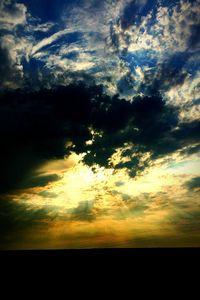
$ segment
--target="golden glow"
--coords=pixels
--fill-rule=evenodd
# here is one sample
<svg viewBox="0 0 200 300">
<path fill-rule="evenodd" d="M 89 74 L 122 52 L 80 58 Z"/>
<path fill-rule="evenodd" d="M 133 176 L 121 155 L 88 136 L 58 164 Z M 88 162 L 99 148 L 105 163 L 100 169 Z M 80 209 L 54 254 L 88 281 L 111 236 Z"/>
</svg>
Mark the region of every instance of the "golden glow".
<svg viewBox="0 0 200 300">
<path fill-rule="evenodd" d="M 199 203 L 198 194 L 190 196 L 183 184 L 196 174 L 200 160 L 196 157 L 196 168 L 190 167 L 194 164 L 194 160 L 184 162 L 178 159 L 180 154 L 176 154 L 176 163 L 171 159 L 174 164 L 161 159 L 148 168 L 148 172 L 136 178 L 130 178 L 124 168 L 115 172 L 112 168 L 108 169 L 96 167 L 95 172 L 90 168 L 82 163 L 82 155 L 71 154 L 68 159 L 51 161 L 38 170 L 38 174 L 56 174 L 61 175 L 61 179 L 44 187 L 28 190 L 15 197 L 15 201 L 26 204 L 29 210 L 45 209 L 48 216 L 48 221 L 42 221 L 41 225 L 44 230 L 44 235 L 48 234 L 48 247 L 58 248 L 105 247 L 133 247 L 149 245 L 154 245 L 152 240 L 161 238 L 160 245 L 168 246 L 164 242 L 165 238 L 173 240 L 168 244 L 172 246 L 178 235 L 182 242 L 184 241 L 184 233 L 177 233 L 177 222 L 180 222 L 180 226 L 184 226 L 190 215 L 199 209 Z M 117 162 L 120 155 L 120 148 L 111 159 Z M 44 243 L 40 240 L 39 246 L 34 239 L 33 244 L 42 248 Z M 172 221 L 180 216 L 184 216 L 182 221 Z M 188 207 L 188 198 L 191 203 Z"/>
</svg>

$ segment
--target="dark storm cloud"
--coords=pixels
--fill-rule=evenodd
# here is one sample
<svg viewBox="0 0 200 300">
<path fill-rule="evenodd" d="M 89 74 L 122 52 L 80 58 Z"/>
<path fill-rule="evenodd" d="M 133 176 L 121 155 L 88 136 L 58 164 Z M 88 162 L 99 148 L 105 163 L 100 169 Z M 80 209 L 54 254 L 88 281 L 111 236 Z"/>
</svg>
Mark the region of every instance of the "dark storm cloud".
<svg viewBox="0 0 200 300">
<path fill-rule="evenodd" d="M 86 125 L 89 120 L 89 111 L 90 107 L 89 102 L 92 97 L 91 91 L 80 87 L 73 86 L 66 88 L 61 88 L 54 91 L 50 91 L 46 90 L 38 92 L 13 91 L 2 94 L 0 98 L 0 124 L 1 146 L 1 155 L 0 159 L 1 171 L 1 191 L 4 192 L 11 189 L 21 188 L 35 184 L 41 186 L 41 177 L 36 184 L 35 171 L 38 166 L 50 159 L 57 158 L 63 158 L 67 151 L 65 147 L 66 140 L 73 138 L 78 146 L 79 140 L 87 140 L 90 136 Z M 50 179 L 58 180 L 55 177 Z M 43 185 L 45 180 L 42 179 Z"/>
<path fill-rule="evenodd" d="M 136 97 L 132 103 L 127 101 L 116 98 L 113 98 L 110 107 L 99 115 L 100 109 L 98 109 L 97 115 L 94 119 L 95 128 L 103 130 L 104 134 L 102 138 L 101 137 L 97 138 L 91 146 L 88 146 L 89 153 L 85 156 L 84 161 L 88 164 L 93 165 L 95 162 L 101 165 L 108 166 L 110 156 L 115 152 L 116 148 L 123 147 L 124 143 L 134 143 L 134 146 L 130 149 L 122 151 L 122 156 L 129 157 L 130 160 L 125 163 L 121 162 L 114 168 L 127 168 L 132 176 L 136 175 L 138 171 L 142 171 L 147 166 L 149 161 L 144 161 L 141 166 L 141 159 L 146 151 L 152 151 L 154 158 L 171 152 L 179 148 L 179 146 L 173 138 L 172 130 L 178 124 L 177 115 L 177 111 L 166 105 L 160 96 L 152 96 L 150 97 Z"/>
<path fill-rule="evenodd" d="M 134 144 L 130 148 L 122 151 L 122 156 L 129 159 L 125 162 L 119 162 L 115 167 L 116 169 L 127 168 L 130 176 L 135 176 L 144 170 L 149 164 L 153 160 L 183 148 L 200 142 L 200 121 L 195 121 L 188 123 L 179 123 L 178 118 L 178 110 L 166 104 L 164 100 L 159 96 L 153 96 L 149 97 L 135 97 L 132 102 L 118 99 L 118 97 L 114 97 L 110 100 L 105 98 L 103 103 L 100 101 L 95 109 L 93 109 L 92 119 L 92 126 L 98 130 L 103 131 L 103 137 L 97 137 L 92 145 L 82 148 L 82 152 L 88 151 L 84 158 L 84 162 L 89 165 L 98 164 L 101 166 L 111 166 L 109 159 L 116 149 L 124 146 L 125 143 Z M 143 160 L 144 154 L 149 151 L 152 154 L 145 160 Z M 199 150 L 193 147 L 194 152 Z M 106 101 L 108 101 L 106 106 Z"/>
<path fill-rule="evenodd" d="M 200 177 L 195 177 L 193 178 L 187 182 L 186 182 L 185 186 L 190 190 L 194 190 L 195 189 L 200 188 Z"/>
<path fill-rule="evenodd" d="M 117 96 L 111 97 L 104 94 L 102 88 L 98 86 L 86 86 L 81 83 L 49 90 L 41 90 L 37 92 L 28 92 L 20 90 L 11 92 L 4 92 L 0 98 L 0 117 L 1 153 L 0 157 L 1 173 L 1 193 L 16 189 L 38 186 L 43 186 L 59 178 L 55 175 L 44 177 L 37 175 L 36 171 L 39 166 L 51 159 L 61 158 L 73 151 L 77 153 L 86 153 L 83 162 L 91 166 L 97 164 L 104 167 L 113 166 L 109 161 L 110 157 L 114 154 L 117 148 L 124 147 L 125 142 L 130 144 L 130 148 L 122 151 L 122 157 L 127 157 L 126 162 L 120 162 L 114 167 L 117 169 L 126 168 L 131 176 L 135 176 L 146 168 L 152 160 L 188 146 L 199 143 L 200 121 L 195 121 L 188 123 L 178 123 L 178 110 L 168 105 L 158 94 L 147 97 L 135 97 L 132 102 L 121 99 Z M 102 136 L 97 135 L 91 145 L 85 143 L 93 138 L 90 128 L 98 132 L 102 132 Z M 73 148 L 65 147 L 67 141 L 73 142 Z M 145 152 L 150 152 L 151 156 L 143 160 Z M 194 152 L 199 149 L 193 147 Z"/>
</svg>

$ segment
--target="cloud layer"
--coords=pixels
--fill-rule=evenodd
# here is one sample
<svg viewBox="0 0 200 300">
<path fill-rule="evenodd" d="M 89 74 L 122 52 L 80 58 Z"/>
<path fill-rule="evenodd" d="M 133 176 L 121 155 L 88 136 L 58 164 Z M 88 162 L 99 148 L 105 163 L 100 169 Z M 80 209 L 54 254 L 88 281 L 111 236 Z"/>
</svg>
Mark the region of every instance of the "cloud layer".
<svg viewBox="0 0 200 300">
<path fill-rule="evenodd" d="M 196 246 L 200 244 L 199 223 L 200 113 L 200 45 L 199 41 L 200 15 L 200 0 L 155 1 L 135 0 L 60 0 L 56 1 L 22 0 L 0 0 L 0 134 L 1 138 L 0 159 L 0 236 L 1 248 L 19 249 L 24 248 L 64 248 L 162 246 Z"/>
<path fill-rule="evenodd" d="M 118 97 L 105 95 L 102 88 L 98 86 L 86 86 L 82 83 L 50 90 L 45 90 L 37 92 L 20 91 L 8 92 L 1 96 L 1 133 L 2 141 L 1 156 L 3 189 L 10 185 L 15 185 L 25 177 L 29 175 L 34 177 L 34 169 L 46 161 L 55 158 L 60 159 L 71 153 L 84 154 L 83 161 L 86 165 L 118 169 L 126 169 L 131 176 L 135 177 L 160 158 L 177 153 L 181 155 L 198 152 L 200 145 L 200 122 L 196 120 L 187 123 L 178 121 L 178 109 L 169 104 L 159 95 L 133 97 L 132 101 L 127 101 Z M 118 159 L 114 158 L 118 152 Z"/>
</svg>

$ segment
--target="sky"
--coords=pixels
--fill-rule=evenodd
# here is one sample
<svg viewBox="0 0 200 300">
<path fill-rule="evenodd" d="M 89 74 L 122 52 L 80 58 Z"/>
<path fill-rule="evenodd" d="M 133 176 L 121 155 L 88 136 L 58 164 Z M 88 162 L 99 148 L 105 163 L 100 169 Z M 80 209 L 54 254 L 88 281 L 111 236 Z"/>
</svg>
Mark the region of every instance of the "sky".
<svg viewBox="0 0 200 300">
<path fill-rule="evenodd" d="M 1 138 L 0 157 L 0 249 L 70 249 L 109 248 L 172 247 L 200 247 L 200 18 L 200 0 L 104 0 L 100 1 L 94 0 L 0 0 L 0 134 Z"/>
</svg>

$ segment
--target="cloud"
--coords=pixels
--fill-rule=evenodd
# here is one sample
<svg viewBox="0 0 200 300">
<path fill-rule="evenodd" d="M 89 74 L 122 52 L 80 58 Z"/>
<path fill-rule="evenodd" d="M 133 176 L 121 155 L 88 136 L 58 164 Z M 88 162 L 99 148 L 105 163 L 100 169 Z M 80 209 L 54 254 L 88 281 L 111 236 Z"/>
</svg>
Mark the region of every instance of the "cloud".
<svg viewBox="0 0 200 300">
<path fill-rule="evenodd" d="M 46 46 L 50 45 L 57 40 L 63 36 L 70 33 L 69 29 L 65 29 L 55 33 L 49 37 L 45 38 L 41 41 L 35 45 L 33 47 L 31 53 L 31 55 L 33 55 L 41 49 L 45 47 Z"/>
<path fill-rule="evenodd" d="M 31 174 L 33 175 L 28 178 L 26 177 L 22 183 L 23 189 L 31 188 L 36 187 L 42 187 L 46 186 L 50 183 L 53 182 L 58 181 L 61 177 L 56 174 L 47 175 L 45 176 L 37 175 Z"/>
<path fill-rule="evenodd" d="M 148 1 L 103 1 L 99 4 L 95 1 L 82 1 L 80 5 L 70 4 L 63 10 L 62 25 L 58 26 L 54 21 L 28 20 L 29 26 L 33 25 L 33 34 L 27 31 L 19 32 L 15 35 L 5 33 L 2 38 L 1 52 L 2 58 L 1 70 L 3 81 L 1 86 L 8 88 L 26 85 L 30 90 L 40 88 L 40 92 L 17 92 L 11 95 L 7 105 L 1 107 L 4 122 L 5 155 L 10 156 L 10 162 L 18 161 L 27 168 L 27 174 L 34 177 L 33 170 L 51 158 L 61 158 L 70 151 L 84 154 L 83 162 L 90 165 L 98 164 L 105 167 L 125 168 L 134 176 L 146 169 L 153 160 L 177 151 L 197 151 L 199 143 L 198 132 L 199 128 L 198 115 L 198 74 L 193 67 L 190 77 L 188 71 L 194 64 L 192 57 L 197 54 L 198 43 L 195 43 L 199 21 L 196 4 L 186 1 L 167 6 L 156 5 L 154 1 L 149 4 Z M 78 87 L 72 84 L 81 79 L 89 85 L 95 82 L 104 86 L 105 90 L 100 92 L 95 85 L 87 90 L 82 86 L 83 97 L 74 90 Z M 15 97 L 19 98 L 18 113 L 10 112 Z M 10 133 L 18 155 L 17 159 L 12 148 L 12 143 L 5 138 Z M 65 104 L 64 97 L 76 99 L 77 110 L 71 102 Z M 72 140 L 74 150 L 64 147 L 66 139 Z M 111 94 L 119 93 L 130 100 L 121 99 L 117 96 L 107 96 L 103 92 Z M 2 162 L 7 179 L 12 169 L 6 167 L 6 162 Z M 96 133 L 101 133 L 95 136 L 91 145 L 85 143 L 92 138 L 91 128 Z M 70 85 L 72 90 L 68 87 L 55 90 L 58 85 Z M 16 171 L 18 180 L 23 182 L 23 176 Z M 120 151 L 118 162 L 114 161 L 117 151 Z M 31 97 L 24 108 L 23 102 L 27 97 Z M 43 86 L 53 90 L 44 92 Z M 6 1 L 6 5 L 11 6 L 11 2 Z M 7 122 L 4 116 L 5 110 L 7 114 Z M 57 32 L 51 31 L 53 25 Z M 17 7 L 12 3 L 13 11 Z M 54 98 L 59 99 L 56 105 Z M 42 34 L 34 34 L 39 30 Z M 100 99 L 92 101 L 92 97 Z M 29 142 L 25 146 L 23 140 Z M 5 1 L 1 4 L 5 7 Z M 6 145 L 7 141 L 9 152 Z"/>
<path fill-rule="evenodd" d="M 17 77 L 9 86 L 16 87 L 27 85 L 37 89 L 42 86 L 49 88 L 56 85 L 67 84 L 74 81 L 76 76 L 80 77 L 89 76 L 94 78 L 99 84 L 103 84 L 106 91 L 110 94 L 119 93 L 128 99 L 139 93 L 147 93 L 154 88 L 163 93 L 169 91 L 171 87 L 183 83 L 192 67 L 191 58 L 198 53 L 198 42 L 199 10 L 197 1 L 176 1 L 169 5 L 165 2 L 147 1 L 143 0 L 133 1 L 129 0 L 117 1 L 102 1 L 98 4 L 96 0 L 54 4 L 48 3 L 57 13 L 58 17 L 44 18 L 45 8 L 48 4 L 46 1 L 40 9 L 34 9 L 34 2 L 22 4 L 11 1 L 1 1 L 2 11 L 2 23 L 4 27 L 9 25 L 6 20 L 12 19 L 15 24 L 15 34 L 8 28 L 11 42 L 6 46 L 13 63 L 21 73 L 21 82 Z M 5 31 L 2 31 L 2 37 L 6 40 Z M 8 13 L 15 16 L 7 18 Z M 30 14 L 34 12 L 34 17 Z M 186 51 L 187 55 L 182 54 Z M 175 65 L 177 60 L 179 64 Z"/>
<path fill-rule="evenodd" d="M 35 23 L 37 24 L 30 24 L 26 27 L 26 31 L 31 33 L 36 32 L 45 33 L 50 31 L 55 25 L 56 24 L 52 22 L 40 23 L 38 25 L 38 20 L 36 19 Z"/>
<path fill-rule="evenodd" d="M 166 244 L 170 240 L 172 245 L 186 242 L 191 232 L 193 244 L 199 244 L 199 180 L 198 173 L 200 144 L 199 99 L 199 1 L 171 1 L 121 0 L 41 1 L 24 1 L 20 3 L 8 0 L 0 1 L 0 38 L 0 76 L 1 80 L 0 101 L 0 134 L 1 138 L 0 159 L 0 224 L 3 229 L 0 233 L 1 247 L 10 246 L 58 246 L 124 245 L 128 246 L 150 244 Z"/>
<path fill-rule="evenodd" d="M 200 111 L 200 104 L 198 101 L 200 95 L 199 90 L 199 85 L 200 81 L 199 72 L 197 72 L 192 76 L 188 74 L 187 74 L 183 82 L 169 88 L 169 89 L 166 93 L 167 98 L 167 102 L 170 103 L 175 106 L 179 107 L 180 112 L 179 115 L 179 119 L 183 122 L 189 122 L 193 120 L 198 120 L 199 119 Z"/>
<path fill-rule="evenodd" d="M 158 3 L 155 1 L 140 3 L 137 1 L 130 1 L 125 8 L 117 23 L 112 24 L 110 36 L 110 48 L 115 50 L 125 63 L 132 76 L 127 76 L 128 72 L 119 80 L 118 89 L 121 94 L 121 85 L 125 90 L 132 89 L 132 95 L 139 93 L 149 93 L 148 87 L 157 89 L 163 94 L 173 86 L 183 83 L 188 74 L 194 74 L 198 69 L 198 58 L 195 59 L 196 64 L 192 63 L 192 59 L 194 55 L 198 55 L 198 27 L 200 23 L 199 14 L 199 6 L 197 2 L 184 1 L 178 1 L 168 5 L 164 2 Z M 138 76 L 138 67 L 140 67 L 140 74 L 143 76 Z M 192 46 L 193 40 L 196 45 Z M 127 85 L 128 80 L 132 83 Z"/>
<path fill-rule="evenodd" d="M 138 23 L 140 23 L 142 18 L 146 16 L 151 8 L 155 5 L 155 1 L 154 0 L 149 3 L 145 0 L 135 0 L 133 1 L 129 1 L 125 7 L 124 8 L 123 13 L 121 17 L 121 23 L 123 30 L 127 29 L 128 27 L 137 22 Z"/>
<path fill-rule="evenodd" d="M 74 209 L 69 210 L 70 218 L 73 220 L 85 221 L 89 221 L 90 222 L 95 220 L 96 219 L 95 214 L 95 212 L 93 208 L 94 204 L 94 202 L 92 201 L 80 201 L 77 207 Z"/>
<path fill-rule="evenodd" d="M 122 157 L 129 157 L 128 161 L 124 162 L 122 160 L 114 167 L 119 168 L 125 168 L 134 170 L 135 174 L 140 169 L 144 169 L 149 158 L 147 155 L 147 162 L 143 161 L 142 165 L 140 166 L 142 155 L 144 158 L 144 153 L 152 152 L 153 156 L 155 157 L 175 151 L 178 147 L 174 139 L 171 141 L 173 135 L 171 131 L 177 124 L 177 118 L 176 111 L 165 105 L 164 101 L 159 97 L 154 96 L 150 97 L 135 97 L 131 103 L 124 100 L 120 100 L 115 97 L 112 101 L 110 107 L 108 102 L 108 108 L 102 111 L 97 106 L 96 111 L 96 115 L 94 112 L 94 128 L 96 128 L 103 131 L 103 136 L 97 137 L 92 145 L 88 145 L 88 154 L 84 157 L 84 161 L 89 164 L 98 163 L 101 165 L 109 166 L 109 159 L 119 147 L 125 148 L 125 150 L 121 152 Z M 128 149 L 124 146 L 125 144 L 129 145 Z"/>
<path fill-rule="evenodd" d="M 110 91 L 116 90 L 116 82 L 126 70 L 118 56 L 114 56 L 112 51 L 106 44 L 106 40 L 110 33 L 110 23 L 115 22 L 123 8 L 129 1 L 115 1 L 111 3 L 110 1 L 103 1 L 99 4 L 95 1 L 81 1 L 78 6 L 77 3 L 67 3 L 66 7 L 63 11 L 62 19 L 59 24 L 53 22 L 47 23 L 42 23 L 33 18 L 29 19 L 29 23 L 24 33 L 32 39 L 32 44 L 26 56 L 31 61 L 38 61 L 40 66 L 40 71 L 38 75 L 38 81 L 41 81 L 41 85 L 47 86 L 45 79 L 48 73 L 49 79 L 49 86 L 57 84 L 65 84 L 70 81 L 74 81 L 74 75 L 78 77 L 80 72 L 84 73 L 88 76 L 93 76 L 100 84 L 104 82 Z M 49 24 L 53 23 L 56 26 L 49 32 L 47 31 L 42 34 L 36 34 L 40 28 L 46 28 L 45 24 Z M 26 79 L 31 85 L 32 75 L 26 72 Z M 71 51 L 72 45 L 74 45 L 73 54 Z M 30 64 L 30 69 L 33 67 Z M 114 67 L 117 70 L 114 72 Z M 99 14 L 96 13 L 98 9 Z"/>
<path fill-rule="evenodd" d="M 27 39 L 23 37 L 18 37 L 12 34 L 7 34 L 2 35 L 0 34 L 1 39 L 0 46 L 0 52 L 1 66 L 0 75 L 1 79 L 0 86 L 1 89 L 14 89 L 18 88 L 23 87 L 25 83 L 24 72 L 24 68 L 23 61 L 28 59 L 29 52 L 31 48 L 32 43 L 32 39 Z"/>
<path fill-rule="evenodd" d="M 26 6 L 22 3 L 16 3 L 16 1 L 10 0 L 1 0 L 0 3 L 0 19 L 1 29 L 11 30 L 20 25 L 25 25 L 27 18 L 27 10 Z"/>
<path fill-rule="evenodd" d="M 187 182 L 186 181 L 185 185 L 189 190 L 199 189 L 200 187 L 200 177 L 195 177 L 193 178 Z"/>
<path fill-rule="evenodd" d="M 0 55 L 1 63 L 1 82 L 0 89 L 14 89 L 18 88 L 23 87 L 25 83 L 24 70 L 24 66 L 23 62 L 28 59 L 28 54 L 31 47 L 32 43 L 31 39 L 27 39 L 23 37 L 18 37 L 14 35 L 9 33 L 9 34 L 0 35 L 1 39 L 0 46 L 1 51 Z"/>
<path fill-rule="evenodd" d="M 151 1 L 151 3 L 147 3 L 143 8 L 143 13 L 134 1 L 129 5 L 133 5 L 133 13 L 127 6 L 127 13 L 125 11 L 126 29 L 121 32 L 128 43 L 128 50 L 131 51 L 139 50 L 142 48 L 155 50 L 157 52 L 165 52 L 168 48 L 168 54 L 172 54 L 178 52 L 182 52 L 190 48 L 198 27 L 199 25 L 199 1 L 195 1 L 192 3 L 189 1 L 181 1 L 168 6 L 162 5 L 156 5 L 155 1 Z M 130 15 L 128 19 L 126 15 L 128 12 Z M 136 10 L 136 14 L 134 14 L 134 10 Z"/>
<path fill-rule="evenodd" d="M 16 81 L 18 86 L 21 79 L 21 74 L 20 69 L 17 69 L 17 67 L 10 56 L 10 54 L 7 48 L 2 45 L 2 42 L 0 45 L 0 87 L 5 87 L 9 88 L 16 87 Z"/>
<path fill-rule="evenodd" d="M 2 143 L 0 160 L 2 173 L 1 184 L 2 193 L 14 189 L 29 186 L 40 186 L 57 179 L 52 173 L 50 177 L 34 179 L 36 170 L 43 164 L 54 159 L 61 159 L 72 152 L 79 154 L 84 154 L 83 162 L 91 167 L 97 165 L 108 168 L 126 169 L 133 178 L 143 171 L 158 158 L 189 148 L 198 152 L 200 124 L 198 120 L 185 123 L 179 122 L 177 108 L 170 105 L 159 95 L 133 97 L 132 101 L 127 101 L 116 96 L 111 97 L 104 94 L 102 87 L 94 85 L 86 86 L 83 82 L 49 90 L 41 90 L 37 92 L 20 91 L 5 92 L 0 96 L 1 133 Z M 118 160 L 113 158 L 119 149 Z M 71 142 L 66 146 L 67 141 Z"/>
<path fill-rule="evenodd" d="M 62 132 L 65 128 L 60 124 L 64 121 L 59 121 L 59 117 L 52 122 L 54 116 L 51 110 L 48 113 L 48 105 L 39 101 L 44 101 L 48 94 L 44 95 L 35 93 L 31 95 L 22 93 L 23 94 L 13 92 L 3 97 L 1 95 L 1 134 L 2 138 L 1 159 L 1 168 L 2 172 L 1 181 L 1 190 L 5 191 L 10 188 L 23 188 L 23 182 L 28 176 L 33 176 L 32 171 L 48 159 L 56 157 L 63 157 L 65 153 L 65 146 L 66 140 Z M 17 100 L 18 98 L 15 109 L 12 108 L 16 98 Z M 34 104 L 33 98 L 36 99 Z"/>
<path fill-rule="evenodd" d="M 1 249 L 10 249 L 15 247 L 17 243 L 21 243 L 21 248 L 23 248 L 22 244 L 27 237 L 33 235 L 34 231 L 40 229 L 45 226 L 44 222 L 48 217 L 48 212 L 44 209 L 27 209 L 27 205 L 15 202 L 9 199 L 4 198 L 0 197 L 0 225 L 1 229 L 0 233 Z M 39 238 L 39 235 L 36 237 Z"/>
</svg>

